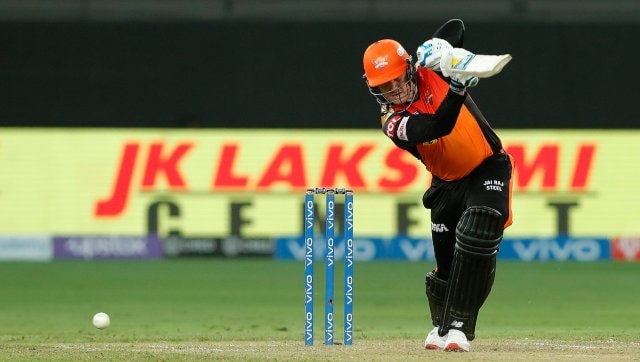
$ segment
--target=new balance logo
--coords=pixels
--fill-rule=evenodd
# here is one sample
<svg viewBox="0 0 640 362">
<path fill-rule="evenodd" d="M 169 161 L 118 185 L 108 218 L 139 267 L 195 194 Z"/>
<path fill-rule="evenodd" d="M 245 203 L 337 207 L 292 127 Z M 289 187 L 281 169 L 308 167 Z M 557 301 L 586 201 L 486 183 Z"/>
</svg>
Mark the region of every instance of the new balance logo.
<svg viewBox="0 0 640 362">
<path fill-rule="evenodd" d="M 451 327 L 456 328 L 462 328 L 464 324 L 464 322 L 462 322 L 454 320 L 450 325 Z"/>
</svg>

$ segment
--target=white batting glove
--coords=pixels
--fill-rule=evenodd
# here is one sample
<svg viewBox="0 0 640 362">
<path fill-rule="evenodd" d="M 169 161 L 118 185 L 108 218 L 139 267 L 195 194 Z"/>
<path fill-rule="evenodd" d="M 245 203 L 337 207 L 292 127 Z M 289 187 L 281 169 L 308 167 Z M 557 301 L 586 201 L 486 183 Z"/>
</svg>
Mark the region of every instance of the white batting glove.
<svg viewBox="0 0 640 362">
<path fill-rule="evenodd" d="M 469 63 L 476 55 L 471 52 L 462 48 L 452 48 L 443 53 L 440 60 L 440 69 L 443 76 L 451 78 L 450 86 L 453 90 L 458 92 L 462 91 L 467 87 L 472 87 L 477 85 L 479 81 L 477 77 L 467 74 L 455 72 L 451 70 L 464 70 Z"/>
<path fill-rule="evenodd" d="M 426 41 L 421 45 L 418 48 L 416 52 L 418 65 L 422 67 L 425 67 L 435 71 L 440 71 L 440 62 L 442 54 L 447 50 L 452 49 L 452 45 L 445 40 L 438 38 L 433 38 Z"/>
</svg>

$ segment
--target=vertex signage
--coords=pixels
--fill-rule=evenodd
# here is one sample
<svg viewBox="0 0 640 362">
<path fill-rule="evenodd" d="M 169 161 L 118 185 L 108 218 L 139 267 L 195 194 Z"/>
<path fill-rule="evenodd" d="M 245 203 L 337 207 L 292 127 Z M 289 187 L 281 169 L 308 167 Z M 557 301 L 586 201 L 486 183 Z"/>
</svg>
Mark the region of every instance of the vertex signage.
<svg viewBox="0 0 640 362">
<path fill-rule="evenodd" d="M 303 131 L 285 130 L 205 130 L 3 129 L 0 137 L 0 235 L 36 234 L 41 235 L 176 235 L 196 239 L 226 238 L 230 235 L 258 240 L 302 234 L 303 190 L 311 186 L 346 187 L 355 190 L 355 233 L 372 237 L 429 236 L 431 227 L 427 212 L 421 207 L 421 197 L 430 180 L 422 165 L 409 154 L 398 149 L 378 130 Z M 513 184 L 515 223 L 506 233 L 511 237 L 552 237 L 558 235 L 616 238 L 640 236 L 640 224 L 632 211 L 640 204 L 640 194 L 633 192 L 638 173 L 632 165 L 625 166 L 624 160 L 640 159 L 640 131 L 500 131 L 506 148 L 515 158 L 516 171 Z"/>
</svg>

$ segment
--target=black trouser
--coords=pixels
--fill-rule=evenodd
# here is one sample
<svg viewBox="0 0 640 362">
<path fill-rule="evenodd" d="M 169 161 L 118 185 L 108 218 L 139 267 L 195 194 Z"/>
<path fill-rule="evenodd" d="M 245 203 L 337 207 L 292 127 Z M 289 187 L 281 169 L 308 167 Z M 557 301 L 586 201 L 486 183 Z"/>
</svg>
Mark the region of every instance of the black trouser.
<svg viewBox="0 0 640 362">
<path fill-rule="evenodd" d="M 502 153 L 498 153 L 488 158 L 466 177 L 455 181 L 444 181 L 433 177 L 432 185 L 425 193 L 423 197 L 423 203 L 425 207 L 431 210 L 432 237 L 437 267 L 437 275 L 447 281 L 451 267 L 456 240 L 455 233 L 456 227 L 464 211 L 471 206 L 487 206 L 500 212 L 504 217 L 505 223 L 509 216 L 510 208 L 510 192 L 509 188 L 512 172 L 512 167 L 509 155 Z"/>
</svg>

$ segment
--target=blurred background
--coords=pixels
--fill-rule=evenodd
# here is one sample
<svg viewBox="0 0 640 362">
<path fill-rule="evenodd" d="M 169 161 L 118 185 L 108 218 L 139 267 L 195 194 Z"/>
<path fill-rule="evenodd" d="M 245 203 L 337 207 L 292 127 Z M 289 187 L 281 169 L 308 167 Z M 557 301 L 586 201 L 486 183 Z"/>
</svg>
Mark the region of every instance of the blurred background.
<svg viewBox="0 0 640 362">
<path fill-rule="evenodd" d="M 278 0 L 0 0 L 0 260 L 49 260 L 53 258 L 155 258 L 185 256 L 301 258 L 302 206 L 304 188 L 317 186 L 350 188 L 356 191 L 357 259 L 432 260 L 428 214 L 419 203 L 430 179 L 416 161 L 397 152 L 378 130 L 378 106 L 362 82 L 362 53 L 369 44 L 380 38 L 395 38 L 412 52 L 441 24 L 451 18 L 462 18 L 466 25 L 465 48 L 484 54 L 512 53 L 513 61 L 495 78 L 484 80 L 470 92 L 517 161 L 514 182 L 515 225 L 508 230 L 501 257 L 522 260 L 637 260 L 640 256 L 640 226 L 633 212 L 640 199 L 634 191 L 634 164 L 640 154 L 635 105 L 638 78 L 636 40 L 640 27 L 640 2 L 632 0 L 492 0 L 482 1 Z M 323 207 L 320 203 L 316 228 L 322 233 Z"/>
<path fill-rule="evenodd" d="M 127 0 L 0 0 L 0 76 L 2 80 L 0 118 L 3 126 L 140 127 L 216 127 L 370 128 L 378 112 L 361 79 L 361 53 L 373 41 L 387 36 L 398 40 L 413 52 L 439 25 L 450 18 L 463 18 L 468 30 L 465 45 L 479 53 L 511 53 L 515 60 L 505 71 L 504 76 L 486 82 L 473 93 L 497 128 L 634 128 L 633 104 L 620 96 L 634 94 L 637 77 L 633 47 L 640 23 L 640 3 L 630 0 L 489 0 L 480 3 L 468 0 L 447 1 L 305 0 L 221 0 L 215 1 Z"/>
</svg>

